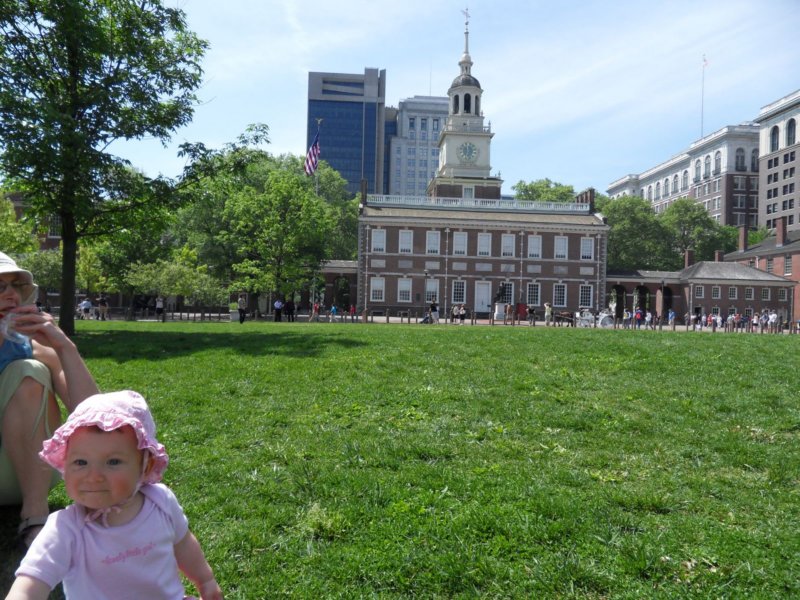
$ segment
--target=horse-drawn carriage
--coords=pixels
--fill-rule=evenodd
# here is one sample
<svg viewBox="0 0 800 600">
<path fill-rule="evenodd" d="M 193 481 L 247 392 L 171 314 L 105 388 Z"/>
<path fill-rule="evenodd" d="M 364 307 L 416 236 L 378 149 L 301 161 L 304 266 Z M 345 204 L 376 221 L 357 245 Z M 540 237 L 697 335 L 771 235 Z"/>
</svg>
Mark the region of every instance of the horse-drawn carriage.
<svg viewBox="0 0 800 600">
<path fill-rule="evenodd" d="M 604 310 L 596 315 L 589 310 L 585 309 L 576 314 L 575 320 L 577 327 L 598 327 L 609 328 L 613 327 L 614 321 L 614 315 L 608 310 Z"/>
</svg>

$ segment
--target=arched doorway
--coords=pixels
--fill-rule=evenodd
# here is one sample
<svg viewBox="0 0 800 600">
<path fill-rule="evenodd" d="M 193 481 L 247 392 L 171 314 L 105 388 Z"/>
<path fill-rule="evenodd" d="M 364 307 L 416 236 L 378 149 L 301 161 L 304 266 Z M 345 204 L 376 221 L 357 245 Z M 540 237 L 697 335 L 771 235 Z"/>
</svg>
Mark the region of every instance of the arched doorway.
<svg viewBox="0 0 800 600">
<path fill-rule="evenodd" d="M 632 296 L 632 310 L 641 309 L 644 311 L 651 309 L 651 295 L 650 290 L 645 286 L 642 285 L 635 287 Z"/>
<path fill-rule="evenodd" d="M 674 303 L 673 293 L 670 287 L 662 287 L 662 299 L 663 313 L 667 314 L 669 310 L 673 308 L 673 301 Z"/>
<path fill-rule="evenodd" d="M 350 308 L 351 302 L 351 297 L 350 282 L 347 277 L 339 277 L 334 280 L 333 293 L 333 303 L 343 311 Z"/>
<path fill-rule="evenodd" d="M 609 308 L 613 308 L 614 315 L 615 319 L 622 319 L 626 305 L 626 290 L 624 286 L 618 284 L 613 286 L 610 291 L 608 304 Z"/>
</svg>

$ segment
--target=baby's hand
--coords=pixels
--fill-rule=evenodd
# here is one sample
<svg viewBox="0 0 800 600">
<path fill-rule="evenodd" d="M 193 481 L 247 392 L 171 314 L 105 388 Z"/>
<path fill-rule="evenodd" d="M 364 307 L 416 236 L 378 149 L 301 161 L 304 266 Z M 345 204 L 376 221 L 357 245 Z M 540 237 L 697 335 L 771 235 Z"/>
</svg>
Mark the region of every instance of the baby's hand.
<svg viewBox="0 0 800 600">
<path fill-rule="evenodd" d="M 223 600 L 223 595 L 220 587 L 214 578 L 200 585 L 199 590 L 201 600 Z"/>
</svg>

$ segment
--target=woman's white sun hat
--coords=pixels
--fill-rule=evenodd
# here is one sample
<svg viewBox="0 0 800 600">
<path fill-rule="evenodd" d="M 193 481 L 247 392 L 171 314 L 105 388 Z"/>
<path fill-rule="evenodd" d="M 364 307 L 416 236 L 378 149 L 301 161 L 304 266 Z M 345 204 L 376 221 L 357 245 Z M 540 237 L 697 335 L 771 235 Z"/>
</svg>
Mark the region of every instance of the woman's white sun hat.
<svg viewBox="0 0 800 600">
<path fill-rule="evenodd" d="M 27 284 L 30 288 L 20 300 L 20 305 L 33 304 L 37 296 L 38 286 L 33 283 L 33 277 L 31 272 L 21 268 L 17 264 L 11 257 L 0 251 L 0 275 L 11 273 L 17 274 L 19 279 Z"/>
</svg>

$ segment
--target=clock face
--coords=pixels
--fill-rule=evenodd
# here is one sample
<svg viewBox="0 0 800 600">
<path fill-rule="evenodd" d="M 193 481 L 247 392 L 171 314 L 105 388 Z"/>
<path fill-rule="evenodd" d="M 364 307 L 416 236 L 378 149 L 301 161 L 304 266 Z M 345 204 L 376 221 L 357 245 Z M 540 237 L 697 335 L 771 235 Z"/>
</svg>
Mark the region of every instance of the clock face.
<svg viewBox="0 0 800 600">
<path fill-rule="evenodd" d="M 461 144 L 458 148 L 458 156 L 462 161 L 467 162 L 472 162 L 476 160 L 478 156 L 478 148 L 474 143 L 470 142 L 466 142 Z"/>
</svg>

